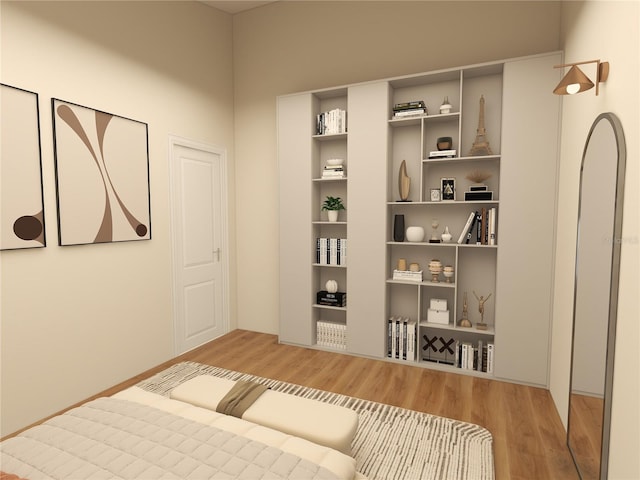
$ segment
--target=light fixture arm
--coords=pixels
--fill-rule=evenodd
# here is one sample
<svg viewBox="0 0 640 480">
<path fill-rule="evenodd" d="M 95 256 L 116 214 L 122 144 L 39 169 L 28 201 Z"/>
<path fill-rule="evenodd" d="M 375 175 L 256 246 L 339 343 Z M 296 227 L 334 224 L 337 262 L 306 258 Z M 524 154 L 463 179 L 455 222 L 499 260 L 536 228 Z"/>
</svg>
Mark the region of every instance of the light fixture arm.
<svg viewBox="0 0 640 480">
<path fill-rule="evenodd" d="M 596 79 L 595 83 L 596 91 L 597 96 L 599 92 L 599 83 L 604 82 L 608 79 L 609 71 L 609 62 L 603 62 L 599 59 L 595 59 L 597 60 L 592 60 L 580 62 L 568 63 L 558 65 L 554 65 L 554 68 L 574 67 L 575 66 L 596 63 Z"/>
</svg>

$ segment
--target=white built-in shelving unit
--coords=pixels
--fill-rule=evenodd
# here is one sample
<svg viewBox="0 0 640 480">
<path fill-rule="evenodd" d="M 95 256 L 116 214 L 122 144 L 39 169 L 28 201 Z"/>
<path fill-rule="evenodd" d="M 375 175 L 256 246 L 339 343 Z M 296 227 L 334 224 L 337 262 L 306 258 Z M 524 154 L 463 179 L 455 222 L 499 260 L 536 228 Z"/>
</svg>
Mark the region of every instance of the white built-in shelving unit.
<svg viewBox="0 0 640 480">
<path fill-rule="evenodd" d="M 559 98 L 550 93 L 559 75 L 551 66 L 560 62 L 560 54 L 556 52 L 278 97 L 278 150 L 280 181 L 280 342 L 327 349 L 326 343 L 318 347 L 317 322 L 327 322 L 347 326 L 347 353 L 402 362 L 389 357 L 388 323 L 389 317 L 409 318 L 417 323 L 415 365 L 546 386 L 553 265 L 553 238 L 555 221 L 559 115 Z M 447 348 L 461 342 L 496 346 L 493 373 L 465 370 L 448 365 L 454 358 Z M 496 244 L 457 243 L 471 211 L 497 210 Z M 322 237 L 348 238 L 348 265 L 324 265 L 316 263 L 316 239 Z M 315 131 L 316 114 L 336 108 L 347 110 L 348 128 L 345 134 L 317 135 Z M 493 194 L 491 201 L 464 201 L 464 193 L 472 182 L 465 177 L 473 170 L 487 171 L 491 176 L 484 182 Z M 330 279 L 338 281 L 339 291 L 347 292 L 347 307 L 318 306 L 315 295 Z M 403 214 L 405 227 L 417 224 L 425 229 L 423 242 L 394 241 L 394 216 Z M 468 154 L 477 134 L 481 95 L 484 99 L 484 126 L 492 154 L 477 156 Z M 419 264 L 424 273 L 422 282 L 393 280 L 393 271 L 400 259 Z M 398 119 L 392 117 L 393 104 L 423 99 L 428 109 L 427 115 Z M 337 222 L 329 222 L 320 206 L 326 196 L 341 196 L 346 207 Z M 449 323 L 442 324 L 427 322 L 431 298 L 447 300 Z M 455 178 L 456 200 L 432 201 L 430 191 L 441 187 L 441 178 Z M 433 258 L 455 268 L 451 284 L 441 274 L 438 282 L 432 282 L 427 266 Z M 347 177 L 336 179 L 322 178 L 322 169 L 329 158 L 343 158 Z M 453 158 L 429 159 L 429 152 L 435 150 L 438 137 L 451 137 L 456 154 Z M 404 159 L 411 182 L 408 201 L 399 201 L 398 172 Z M 437 239 L 447 226 L 453 238 L 450 243 L 430 243 L 432 219 L 437 219 Z M 487 329 L 476 328 L 480 318 L 475 292 L 486 297 L 484 317 Z M 460 326 L 465 291 L 471 328 Z M 446 96 L 452 106 L 451 112 L 440 114 L 438 109 Z"/>
</svg>

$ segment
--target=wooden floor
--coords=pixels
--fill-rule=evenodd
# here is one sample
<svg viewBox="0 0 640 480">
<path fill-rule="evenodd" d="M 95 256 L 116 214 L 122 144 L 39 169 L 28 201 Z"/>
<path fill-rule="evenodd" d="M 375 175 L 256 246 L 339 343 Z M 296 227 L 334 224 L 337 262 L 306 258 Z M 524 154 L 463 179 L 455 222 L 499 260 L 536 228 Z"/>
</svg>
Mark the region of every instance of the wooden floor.
<svg viewBox="0 0 640 480">
<path fill-rule="evenodd" d="M 395 363 L 278 344 L 276 336 L 241 330 L 236 330 L 203 346 L 95 396 L 110 395 L 166 368 L 177 361 L 188 360 L 384 403 L 482 425 L 492 433 L 494 441 L 496 480 L 546 480 L 579 479 L 566 445 L 565 432 L 550 395 L 547 390 Z"/>
</svg>

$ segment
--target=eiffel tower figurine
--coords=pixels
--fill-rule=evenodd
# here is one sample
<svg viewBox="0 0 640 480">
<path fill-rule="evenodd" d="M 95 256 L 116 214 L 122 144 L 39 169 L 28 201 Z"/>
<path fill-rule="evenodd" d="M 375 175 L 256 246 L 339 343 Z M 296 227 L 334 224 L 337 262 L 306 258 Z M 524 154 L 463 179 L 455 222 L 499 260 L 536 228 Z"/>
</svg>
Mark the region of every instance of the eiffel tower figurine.
<svg viewBox="0 0 640 480">
<path fill-rule="evenodd" d="M 484 105 L 485 101 L 483 95 L 481 95 L 480 102 L 479 123 L 478 125 L 476 138 L 473 144 L 469 153 L 469 156 L 492 155 L 492 152 L 489 143 L 486 139 L 486 131 L 484 125 Z"/>
</svg>

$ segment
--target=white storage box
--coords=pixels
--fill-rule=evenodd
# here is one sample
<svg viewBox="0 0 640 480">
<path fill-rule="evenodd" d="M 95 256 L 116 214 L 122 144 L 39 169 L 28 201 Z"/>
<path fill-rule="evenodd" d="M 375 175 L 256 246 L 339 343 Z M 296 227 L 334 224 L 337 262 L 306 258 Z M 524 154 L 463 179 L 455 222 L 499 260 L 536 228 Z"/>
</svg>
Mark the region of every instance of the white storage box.
<svg viewBox="0 0 640 480">
<path fill-rule="evenodd" d="M 449 324 L 449 310 L 434 310 L 436 309 L 428 309 L 427 320 L 430 323 L 445 324 Z"/>
<path fill-rule="evenodd" d="M 443 311 L 447 311 L 447 300 L 445 299 L 441 299 L 433 298 L 431 299 L 430 300 L 430 309 L 434 310 Z"/>
</svg>

